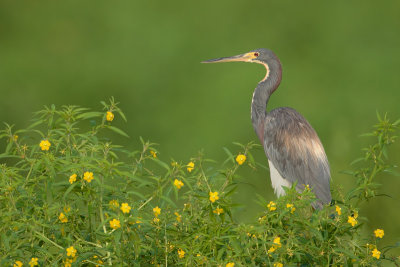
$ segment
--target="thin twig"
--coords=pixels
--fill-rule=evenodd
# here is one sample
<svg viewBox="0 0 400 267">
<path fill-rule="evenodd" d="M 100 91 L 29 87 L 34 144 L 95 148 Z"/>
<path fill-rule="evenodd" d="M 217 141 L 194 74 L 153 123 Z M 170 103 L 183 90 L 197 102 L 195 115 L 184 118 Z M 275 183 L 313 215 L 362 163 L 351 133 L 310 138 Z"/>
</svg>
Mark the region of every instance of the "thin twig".
<svg viewBox="0 0 400 267">
<path fill-rule="evenodd" d="M 148 202 L 150 202 L 153 198 L 155 196 L 151 196 L 147 201 L 146 199 L 146 202 L 141 205 L 138 209 L 139 210 L 141 210 L 144 206 L 148 204 Z"/>
<path fill-rule="evenodd" d="M 80 238 L 76 235 L 74 235 L 75 238 L 81 242 L 84 243 L 94 246 L 101 248 L 104 248 L 100 245 L 92 242 L 86 241 Z"/>
<path fill-rule="evenodd" d="M 40 237 L 46 241 L 47 241 L 60 249 L 64 250 L 64 248 L 48 238 L 42 234 L 34 230 L 35 234 L 39 235 Z"/>
</svg>

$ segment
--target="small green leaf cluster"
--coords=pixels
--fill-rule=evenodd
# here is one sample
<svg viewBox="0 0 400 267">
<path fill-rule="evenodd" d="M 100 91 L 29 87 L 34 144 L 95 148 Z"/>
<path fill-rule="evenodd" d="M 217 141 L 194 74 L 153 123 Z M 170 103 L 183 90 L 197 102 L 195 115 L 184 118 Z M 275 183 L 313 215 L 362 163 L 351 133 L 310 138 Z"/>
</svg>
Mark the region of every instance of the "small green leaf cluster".
<svg viewBox="0 0 400 267">
<path fill-rule="evenodd" d="M 337 202 L 320 210 L 313 210 L 311 204 L 316 199 L 310 187 L 299 194 L 294 187 L 286 189 L 286 196 L 270 202 L 258 196 L 257 200 L 264 210 L 254 222 L 245 224 L 238 222 L 234 210 L 237 205 L 231 199 L 241 180 L 240 168 L 255 168 L 259 165 L 250 152 L 259 146 L 252 143 L 245 145 L 237 144 L 234 152 L 224 148 L 229 158 L 221 164 L 207 158 L 201 153 L 182 162 L 164 160 L 154 144 L 141 138 L 141 150 L 132 151 L 113 143 L 109 137 L 111 132 L 127 137 L 126 133 L 113 125 L 115 119 L 127 120 L 113 98 L 107 103 L 102 101 L 103 111 L 95 112 L 76 106 L 48 107 L 36 113 L 34 123 L 26 129 L 14 131 L 12 126 L 6 125 L 0 136 L 7 143 L 4 153 L 0 154 L 2 162 L 0 166 L 0 266 L 36 265 L 45 266 L 224 266 L 285 266 L 300 265 L 363 266 L 380 265 L 383 260 L 398 263 L 398 259 L 389 255 L 389 249 L 378 246 L 381 237 L 361 235 L 360 227 L 365 219 L 358 217 L 358 204 L 376 195 L 377 185 L 372 183 L 377 174 L 390 169 L 387 159 L 387 146 L 394 142 L 393 132 L 399 123 L 390 123 L 386 117 L 380 121 L 372 135 L 379 141 L 367 150 L 363 167 L 350 173 L 358 179 L 357 188 L 346 195 L 339 191 L 332 192 Z"/>
<path fill-rule="evenodd" d="M 362 136 L 369 137 L 373 137 L 377 139 L 377 142 L 363 149 L 364 153 L 364 156 L 355 160 L 352 164 L 363 162 L 363 166 L 354 171 L 348 171 L 347 173 L 353 176 L 357 179 L 357 187 L 350 191 L 347 198 L 351 199 L 356 198 L 358 202 L 371 199 L 377 195 L 377 189 L 381 185 L 372 180 L 380 173 L 384 172 L 399 176 L 399 174 L 394 170 L 396 166 L 388 162 L 388 147 L 395 142 L 398 136 L 394 135 L 400 124 L 400 119 L 392 123 L 385 114 L 383 118 L 377 113 L 378 123 L 374 126 L 374 130 L 370 133 L 363 134 Z"/>
</svg>

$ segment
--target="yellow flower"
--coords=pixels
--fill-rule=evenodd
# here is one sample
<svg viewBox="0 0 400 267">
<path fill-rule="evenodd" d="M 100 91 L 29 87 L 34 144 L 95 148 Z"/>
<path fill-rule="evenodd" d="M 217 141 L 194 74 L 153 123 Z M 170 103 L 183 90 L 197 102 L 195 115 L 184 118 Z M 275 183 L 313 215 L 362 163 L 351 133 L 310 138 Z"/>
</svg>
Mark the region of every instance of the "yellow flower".
<svg viewBox="0 0 400 267">
<path fill-rule="evenodd" d="M 276 249 L 276 248 L 277 247 L 273 246 L 267 251 L 269 254 L 274 252 Z"/>
<path fill-rule="evenodd" d="M 38 258 L 31 258 L 31 259 L 29 263 L 30 266 L 32 267 L 38 265 Z"/>
<path fill-rule="evenodd" d="M 128 203 L 122 203 L 121 206 L 120 210 L 121 209 L 123 213 L 129 213 L 131 209 L 131 208 Z"/>
<path fill-rule="evenodd" d="M 289 209 L 291 209 L 291 213 L 293 214 L 296 209 L 293 204 L 289 204 L 289 203 L 285 206 Z"/>
<path fill-rule="evenodd" d="M 273 244 L 278 247 L 281 247 L 280 238 L 281 237 L 277 237 L 273 240 Z"/>
<path fill-rule="evenodd" d="M 276 237 L 276 239 L 275 237 L 273 241 L 273 245 L 268 251 L 268 253 L 270 253 L 274 252 L 277 248 L 281 247 L 280 238 L 281 237 Z"/>
<path fill-rule="evenodd" d="M 16 261 L 13 266 L 14 267 L 19 267 L 23 266 L 23 263 L 20 261 Z"/>
<path fill-rule="evenodd" d="M 77 175 L 76 174 L 72 174 L 69 179 L 70 184 L 74 183 L 76 180 Z"/>
<path fill-rule="evenodd" d="M 120 221 L 114 218 L 114 219 L 110 221 L 110 227 L 114 229 L 117 229 L 121 227 L 120 222 Z"/>
<path fill-rule="evenodd" d="M 97 263 L 102 264 L 100 265 L 96 265 L 95 267 L 105 266 L 103 264 L 104 262 L 103 261 L 99 259 L 98 261 L 97 259 Z"/>
<path fill-rule="evenodd" d="M 88 171 L 84 173 L 84 177 L 83 179 L 87 181 L 89 184 L 93 179 L 93 172 L 88 172 Z"/>
<path fill-rule="evenodd" d="M 67 253 L 67 256 L 71 257 L 75 257 L 77 250 L 72 246 L 66 249 Z"/>
<path fill-rule="evenodd" d="M 19 136 L 17 135 L 13 135 L 13 140 L 16 142 L 18 140 Z"/>
<path fill-rule="evenodd" d="M 336 212 L 339 214 L 337 215 L 341 215 L 341 206 L 340 208 L 337 204 L 335 207 L 336 207 Z"/>
<path fill-rule="evenodd" d="M 181 248 L 180 250 L 179 248 L 178 253 L 179 258 L 183 258 L 185 254 L 185 250 L 184 252 Z"/>
<path fill-rule="evenodd" d="M 212 203 L 213 203 L 219 199 L 218 192 L 209 192 L 209 198 Z"/>
<path fill-rule="evenodd" d="M 154 223 L 157 223 L 161 220 L 157 217 L 155 217 L 153 220 Z"/>
<path fill-rule="evenodd" d="M 377 258 L 375 259 L 379 259 L 381 254 L 381 252 L 375 248 L 371 253 L 372 253 L 372 257 Z"/>
<path fill-rule="evenodd" d="M 68 219 L 65 214 L 61 212 L 59 216 L 59 220 L 63 223 L 67 223 L 68 221 Z"/>
<path fill-rule="evenodd" d="M 230 262 L 226 264 L 226 267 L 234 267 L 235 263 L 231 262 Z"/>
<path fill-rule="evenodd" d="M 157 205 L 154 209 L 153 207 L 153 212 L 155 216 L 156 217 L 157 217 L 161 214 L 161 210 Z"/>
<path fill-rule="evenodd" d="M 218 209 L 217 207 L 214 211 L 213 209 L 213 213 L 216 213 L 218 215 L 222 214 L 224 211 L 223 209 L 218 207 Z"/>
<path fill-rule="evenodd" d="M 68 206 L 64 206 L 63 210 L 65 210 L 63 211 L 67 213 L 70 212 L 71 209 L 70 206 L 66 205 Z"/>
<path fill-rule="evenodd" d="M 112 120 L 113 122 L 114 116 L 114 115 L 111 111 L 107 111 L 106 116 L 106 120 L 111 122 Z"/>
<path fill-rule="evenodd" d="M 275 262 L 273 266 L 276 267 L 283 267 L 283 264 L 279 262 L 276 263 Z"/>
<path fill-rule="evenodd" d="M 190 161 L 187 165 L 187 171 L 190 172 L 194 169 L 195 164 L 191 161 L 191 163 Z"/>
<path fill-rule="evenodd" d="M 358 223 L 356 219 L 354 217 L 350 216 L 348 216 L 348 223 L 350 223 L 353 227 Z"/>
<path fill-rule="evenodd" d="M 272 211 L 276 210 L 276 203 L 272 201 L 270 201 L 270 202 L 267 206 L 270 211 Z"/>
<path fill-rule="evenodd" d="M 42 140 L 39 145 L 42 151 L 48 151 L 51 145 L 51 143 L 46 139 L 47 140 Z"/>
<path fill-rule="evenodd" d="M 309 191 L 310 190 L 310 186 L 308 184 L 305 186 L 305 190 Z"/>
<path fill-rule="evenodd" d="M 352 216 L 356 219 L 358 218 L 358 212 L 356 211 L 354 211 Z"/>
<path fill-rule="evenodd" d="M 155 158 L 157 158 L 157 152 L 156 152 L 152 150 L 150 150 L 150 154 Z"/>
<path fill-rule="evenodd" d="M 184 187 L 184 183 L 181 181 L 177 179 L 175 179 L 174 182 L 174 186 L 178 189 L 180 189 L 183 185 Z"/>
<path fill-rule="evenodd" d="M 112 209 L 117 209 L 119 206 L 119 204 L 117 200 L 112 200 L 109 202 L 109 206 L 110 205 Z"/>
<path fill-rule="evenodd" d="M 242 154 L 239 154 L 236 158 L 236 162 L 240 165 L 242 165 L 246 160 L 246 156 Z"/>
<path fill-rule="evenodd" d="M 375 236 L 381 238 L 383 238 L 384 234 L 384 230 L 382 229 L 376 229 L 374 232 Z"/>
<path fill-rule="evenodd" d="M 178 222 L 182 222 L 181 221 L 182 216 L 177 212 L 173 213 L 176 215 L 176 219 Z"/>
</svg>

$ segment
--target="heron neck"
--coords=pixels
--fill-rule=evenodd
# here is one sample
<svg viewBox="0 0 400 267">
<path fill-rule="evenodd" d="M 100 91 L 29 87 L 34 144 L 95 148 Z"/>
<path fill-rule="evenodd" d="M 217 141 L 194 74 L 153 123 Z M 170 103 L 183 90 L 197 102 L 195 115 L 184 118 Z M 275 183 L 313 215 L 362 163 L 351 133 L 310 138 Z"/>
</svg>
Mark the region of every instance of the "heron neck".
<svg viewBox="0 0 400 267">
<path fill-rule="evenodd" d="M 280 83 L 281 79 L 281 71 L 280 67 L 277 69 L 269 67 L 267 69 L 270 73 L 267 72 L 266 78 L 259 83 L 255 89 L 252 100 L 251 109 L 251 115 L 253 127 L 258 137 L 263 143 L 264 127 L 264 123 L 267 112 L 266 108 L 267 108 L 268 101 L 272 93 L 276 90 Z"/>
</svg>

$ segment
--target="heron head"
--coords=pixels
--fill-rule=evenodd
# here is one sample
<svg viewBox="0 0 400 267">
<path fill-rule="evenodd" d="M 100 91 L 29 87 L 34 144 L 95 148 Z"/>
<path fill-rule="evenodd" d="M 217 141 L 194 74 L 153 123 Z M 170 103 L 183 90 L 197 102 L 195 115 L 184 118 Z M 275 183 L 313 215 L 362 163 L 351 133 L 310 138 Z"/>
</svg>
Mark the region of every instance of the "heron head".
<svg viewBox="0 0 400 267">
<path fill-rule="evenodd" d="M 201 63 L 211 63 L 230 62 L 240 61 L 247 62 L 253 62 L 263 64 L 263 65 L 272 60 L 277 60 L 277 57 L 271 50 L 263 48 L 259 48 L 261 49 L 256 49 L 246 53 L 238 55 L 227 57 L 223 57 L 204 61 Z"/>
</svg>

